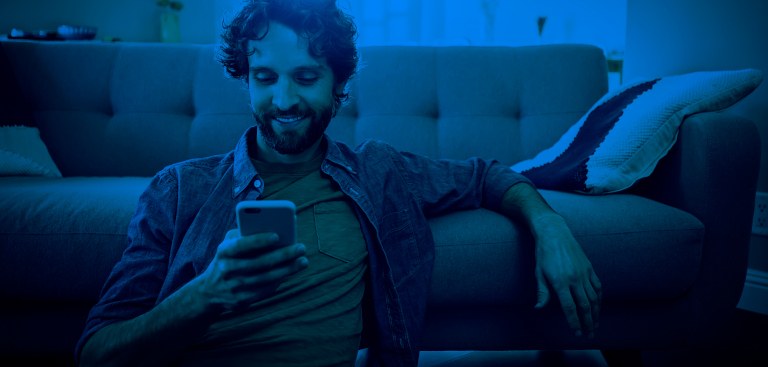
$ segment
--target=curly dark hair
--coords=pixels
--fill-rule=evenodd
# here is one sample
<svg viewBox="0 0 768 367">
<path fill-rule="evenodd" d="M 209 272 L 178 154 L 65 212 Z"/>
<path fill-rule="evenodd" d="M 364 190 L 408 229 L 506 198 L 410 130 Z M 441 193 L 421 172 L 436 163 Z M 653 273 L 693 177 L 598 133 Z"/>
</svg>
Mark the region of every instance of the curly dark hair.
<svg viewBox="0 0 768 367">
<path fill-rule="evenodd" d="M 284 24 L 309 41 L 309 54 L 316 58 L 325 58 L 334 75 L 336 85 L 346 82 L 354 75 L 359 60 L 356 43 L 357 29 L 351 17 L 337 7 L 335 0 L 250 0 L 228 25 L 224 25 L 224 29 L 221 35 L 223 43 L 219 60 L 231 77 L 248 82 L 248 57 L 253 51 L 248 48 L 248 40 L 262 40 L 269 31 L 269 22 L 274 21 Z M 334 99 L 337 107 L 349 97 L 346 90 L 338 93 L 334 88 Z"/>
</svg>

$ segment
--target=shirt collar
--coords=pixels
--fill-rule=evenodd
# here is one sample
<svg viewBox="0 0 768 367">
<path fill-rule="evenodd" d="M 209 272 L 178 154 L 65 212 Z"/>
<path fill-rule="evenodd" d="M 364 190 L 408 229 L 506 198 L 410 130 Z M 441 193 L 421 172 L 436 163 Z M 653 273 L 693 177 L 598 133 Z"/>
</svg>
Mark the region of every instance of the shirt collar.
<svg viewBox="0 0 768 367">
<path fill-rule="evenodd" d="M 326 135 L 325 137 L 328 143 L 327 146 L 326 156 L 325 158 L 326 162 L 330 162 L 346 170 L 352 174 L 356 174 L 348 157 L 343 152 L 340 148 L 339 144 L 332 139 Z"/>
<path fill-rule="evenodd" d="M 233 198 L 242 193 L 254 180 L 258 173 L 256 169 L 251 162 L 250 155 L 251 148 L 255 149 L 255 145 L 252 148 L 252 144 L 256 144 L 257 127 L 253 126 L 247 130 L 241 137 L 234 150 L 233 185 Z"/>
<path fill-rule="evenodd" d="M 259 174 L 252 162 L 249 152 L 256 150 L 257 132 L 257 127 L 252 125 L 241 137 L 234 150 L 233 185 L 232 196 L 236 197 L 239 195 L 252 184 Z M 329 161 L 345 169 L 352 174 L 356 174 L 348 159 L 343 153 L 335 141 L 325 134 L 327 146 L 325 161 Z"/>
</svg>

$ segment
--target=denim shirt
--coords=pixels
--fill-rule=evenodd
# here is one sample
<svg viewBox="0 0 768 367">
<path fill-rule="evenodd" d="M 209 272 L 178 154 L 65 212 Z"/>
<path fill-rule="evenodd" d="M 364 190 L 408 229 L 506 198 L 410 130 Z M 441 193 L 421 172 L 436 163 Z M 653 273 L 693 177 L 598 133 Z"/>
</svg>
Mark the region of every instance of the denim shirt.
<svg viewBox="0 0 768 367">
<path fill-rule="evenodd" d="M 327 153 L 320 169 L 337 182 L 343 192 L 357 204 L 356 210 L 369 253 L 369 294 L 373 312 L 369 359 L 371 365 L 398 366 L 416 366 L 418 359 L 418 341 L 421 334 L 434 258 L 434 241 L 427 219 L 454 211 L 484 207 L 498 210 L 505 191 L 515 183 L 530 181 L 497 162 L 474 159 L 463 161 L 435 160 L 408 153 L 402 153 L 383 143 L 370 141 L 354 149 L 327 138 Z M 139 200 L 138 208 L 128 227 L 128 247 L 108 278 L 99 301 L 91 310 L 77 349 L 78 355 L 87 339 L 100 329 L 114 322 L 131 319 L 147 312 L 206 269 L 227 231 L 236 227 L 234 208 L 239 201 L 257 199 L 263 190 L 263 181 L 251 162 L 249 152 L 255 152 L 256 128 L 250 128 L 242 137 L 234 150 L 228 154 L 186 161 L 166 167 L 156 175 Z"/>
</svg>

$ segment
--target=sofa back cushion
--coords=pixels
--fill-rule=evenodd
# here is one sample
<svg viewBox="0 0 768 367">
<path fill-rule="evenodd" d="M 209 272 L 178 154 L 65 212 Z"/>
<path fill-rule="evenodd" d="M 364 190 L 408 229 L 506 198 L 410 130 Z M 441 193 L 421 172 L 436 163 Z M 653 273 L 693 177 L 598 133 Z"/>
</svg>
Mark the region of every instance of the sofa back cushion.
<svg viewBox="0 0 768 367">
<path fill-rule="evenodd" d="M 589 108 L 589 104 L 606 92 L 607 76 L 602 52 L 595 47 L 576 45 L 558 45 L 537 47 L 372 47 L 363 49 L 361 55 L 362 68 L 354 82 L 353 106 L 341 116 L 352 113 L 352 120 L 342 129 L 351 136 L 345 138 L 357 142 L 370 138 L 382 139 L 402 149 L 437 158 L 465 158 L 473 156 L 498 159 L 510 164 L 535 154 L 556 140 L 555 131 L 563 132 Z"/>
<path fill-rule="evenodd" d="M 3 83 L 1 95 L 22 95 L 24 122 L 10 105 L 0 107 L 0 124 L 24 124 L 38 127 L 51 155 L 64 176 L 150 176 L 164 166 L 181 160 L 227 152 L 252 121 L 245 83 L 227 78 L 216 58 L 216 45 L 73 42 L 51 43 L 8 41 L 1 43 L 4 80 L 11 78 L 18 83 Z M 362 47 L 360 70 L 350 83 L 351 100 L 329 127 L 329 135 L 353 146 L 367 139 L 381 139 L 401 149 L 437 158 L 464 158 L 475 156 L 498 159 L 509 164 L 531 157 L 557 140 L 607 89 L 606 65 L 601 49 L 580 45 L 552 45 L 529 47 Z M 3 112 L 14 110 L 12 117 Z"/>
</svg>

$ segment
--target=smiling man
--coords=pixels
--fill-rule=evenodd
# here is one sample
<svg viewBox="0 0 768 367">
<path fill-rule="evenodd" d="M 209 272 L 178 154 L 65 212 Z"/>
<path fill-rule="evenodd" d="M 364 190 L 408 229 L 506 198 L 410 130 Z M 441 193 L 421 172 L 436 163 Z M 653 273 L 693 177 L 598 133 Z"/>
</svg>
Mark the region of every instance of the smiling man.
<svg viewBox="0 0 768 367">
<path fill-rule="evenodd" d="M 337 107 L 332 95 L 344 93 L 345 81 L 337 82 L 332 71 L 324 60 L 317 60 L 308 53 L 308 39 L 299 36 L 291 29 L 279 22 L 270 22 L 266 27 L 267 32 L 262 40 L 248 40 L 247 45 L 252 52 L 248 57 L 248 84 L 251 103 L 258 132 L 258 154 L 268 161 L 287 163 L 294 163 L 306 161 L 316 152 L 322 140 L 323 135 Z"/>
<path fill-rule="evenodd" d="M 224 155 L 191 160 L 172 165 L 159 172 L 141 197 L 128 231 L 129 246 L 107 280 L 99 302 L 93 307 L 77 350 L 82 365 L 181 365 L 348 366 L 355 363 L 359 348 L 370 347 L 369 365 L 416 366 L 434 254 L 434 242 L 426 219 L 459 210 L 485 206 L 528 224 L 536 242 L 536 274 L 539 290 L 539 308 L 548 302 L 553 289 L 569 323 L 577 334 L 592 335 L 599 313 L 600 283 L 590 264 L 561 217 L 551 210 L 526 179 L 496 162 L 477 159 L 462 161 L 435 160 L 397 151 L 383 143 L 369 142 L 353 149 L 323 134 L 347 95 L 344 88 L 356 69 L 355 24 L 329 0 L 251 0 L 225 29 L 222 62 L 231 76 L 246 81 L 256 126 L 246 131 L 232 152 Z M 240 200 L 291 200 L 297 207 L 298 243 L 281 247 L 275 234 L 238 235 L 233 211 Z"/>
</svg>

